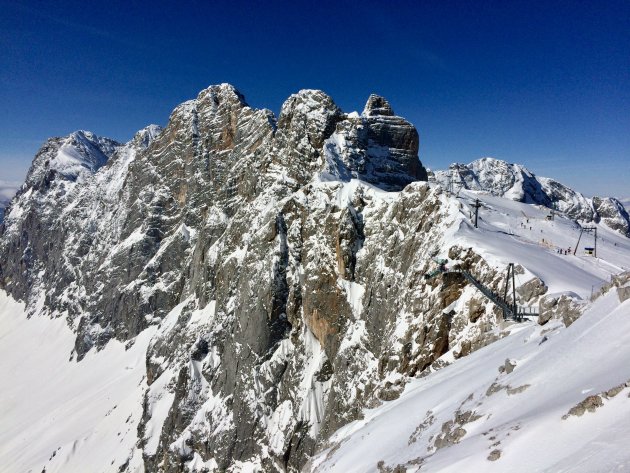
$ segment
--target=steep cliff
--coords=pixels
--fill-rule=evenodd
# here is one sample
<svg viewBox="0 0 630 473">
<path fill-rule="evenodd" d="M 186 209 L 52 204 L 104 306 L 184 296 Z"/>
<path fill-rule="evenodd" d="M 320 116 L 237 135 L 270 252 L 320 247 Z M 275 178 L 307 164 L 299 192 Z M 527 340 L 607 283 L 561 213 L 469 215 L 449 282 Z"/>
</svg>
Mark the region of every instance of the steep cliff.
<svg viewBox="0 0 630 473">
<path fill-rule="evenodd" d="M 234 87 L 224 84 L 203 90 L 198 97 L 175 108 L 165 129 L 153 126 L 141 131 L 125 146 L 85 131 L 47 141 L 35 158 L 25 183 L 7 213 L 0 242 L 0 280 L 3 288 L 31 310 L 64 317 L 77 333 L 74 356 L 79 361 L 90 349 L 103 347 L 111 338 L 131 341 L 148 326 L 159 325 L 147 355 L 147 390 L 144 417 L 140 430 L 146 464 L 150 470 L 178 471 L 193 458 L 216 462 L 222 468 L 252 457 L 275 469 L 296 468 L 314 451 L 316 441 L 359 414 L 360 407 L 376 399 L 378 358 L 393 349 L 386 340 L 399 313 L 397 305 L 416 303 L 401 296 L 401 292 L 416 291 L 421 272 L 403 282 L 413 257 L 426 264 L 428 248 L 440 238 L 427 219 L 439 206 L 437 195 L 419 182 L 402 194 L 388 195 L 427 176 L 418 158 L 418 134 L 412 125 L 394 114 L 386 100 L 372 95 L 362 115 L 345 115 L 324 92 L 305 90 L 288 98 L 277 120 L 268 110 L 252 110 Z M 406 258 L 399 257 L 401 234 L 425 233 L 427 238 L 407 237 Z M 170 400 L 165 419 L 155 419 L 155 405 Z M 436 319 L 434 332 L 444 339 L 447 332 Z M 427 350 L 422 359 L 428 364 L 440 353 Z M 150 434 L 144 431 L 149 423 L 163 423 Z"/>
</svg>

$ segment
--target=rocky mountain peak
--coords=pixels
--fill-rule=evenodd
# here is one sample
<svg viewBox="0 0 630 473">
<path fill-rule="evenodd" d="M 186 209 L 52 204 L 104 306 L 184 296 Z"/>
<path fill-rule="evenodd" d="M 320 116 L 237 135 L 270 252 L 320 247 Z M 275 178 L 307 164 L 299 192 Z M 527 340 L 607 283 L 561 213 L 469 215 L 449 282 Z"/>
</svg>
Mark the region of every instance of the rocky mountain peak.
<svg viewBox="0 0 630 473">
<path fill-rule="evenodd" d="M 132 139 L 132 142 L 139 147 L 143 149 L 148 147 L 151 142 L 161 133 L 163 129 L 161 126 L 152 124 L 140 130 L 136 133 Z"/>
<path fill-rule="evenodd" d="M 26 177 L 26 186 L 37 186 L 44 180 L 49 180 L 59 177 L 63 179 L 73 181 L 86 173 L 91 174 L 107 163 L 109 159 L 122 144 L 108 138 L 100 137 L 91 132 L 81 130 L 64 137 L 49 138 L 38 152 Z"/>
<path fill-rule="evenodd" d="M 174 128 L 180 129 L 184 133 L 191 133 L 194 135 L 199 135 L 199 122 L 211 123 L 217 118 L 220 122 L 232 114 L 232 121 L 238 112 L 244 108 L 248 107 L 244 97 L 235 87 L 229 84 L 220 84 L 218 85 L 213 85 L 201 91 L 195 99 L 189 100 L 177 106 L 171 114 L 167 128 L 167 134 Z"/>
<path fill-rule="evenodd" d="M 331 135 L 336 125 L 343 117 L 342 111 L 327 94 L 319 90 L 304 89 L 289 97 L 282 106 L 278 122 L 278 133 L 293 133 L 301 130 L 306 131 L 308 139 L 314 147 L 319 147 L 327 137 Z"/>
<path fill-rule="evenodd" d="M 594 209 L 601 220 L 609 227 L 629 237 L 630 237 L 630 215 L 622 203 L 618 199 L 610 197 L 602 197 L 594 196 L 591 200 Z"/>
<path fill-rule="evenodd" d="M 274 136 L 272 156 L 273 165 L 282 167 L 293 182 L 305 184 L 319 168 L 322 149 L 324 143 L 334 132 L 339 122 L 343 120 L 344 115 L 340 109 L 328 95 L 318 90 L 302 90 L 296 94 L 291 95 L 282 106 Z"/>
<path fill-rule="evenodd" d="M 368 99 L 362 114 L 364 116 L 370 117 L 371 116 L 395 116 L 394 112 L 389 102 L 385 98 L 375 94 L 371 94 Z"/>
<path fill-rule="evenodd" d="M 215 111 L 221 107 L 230 107 L 241 108 L 247 106 L 244 95 L 239 92 L 232 84 L 223 83 L 218 85 L 213 85 L 201 91 L 196 99 L 200 108 L 209 108 Z"/>
<path fill-rule="evenodd" d="M 172 327 L 156 335 L 147 352 L 147 387 L 172 386 L 172 411 L 167 405 L 153 440 L 141 433 L 146 471 L 157 471 L 159 461 L 179 462 L 184 454 L 170 447 L 190 432 L 198 450 L 199 431 L 189 432 L 190 415 L 199 414 L 209 432 L 217 430 L 207 451 L 221 468 L 260 453 L 259 446 L 270 434 L 258 427 L 268 423 L 277 409 L 286 409 L 291 420 L 270 456 L 284 458 L 296 471 L 314 450 L 320 430 L 330 432 L 355 417 L 367 399 L 349 400 L 323 394 L 336 385 L 341 393 L 358 380 L 343 373 L 352 362 L 358 374 L 367 367 L 352 356 L 344 329 L 362 311 L 350 296 L 364 292 L 360 284 L 378 284 L 373 300 L 365 309 L 371 332 L 380 334 L 382 321 L 394 322 L 397 311 L 386 302 L 389 288 L 407 287 L 368 263 L 388 240 L 394 249 L 399 237 L 394 225 L 381 226 L 378 215 L 386 211 L 393 222 L 405 222 L 404 235 L 425 227 L 420 206 L 434 207 L 437 202 L 426 184 L 408 185 L 427 177 L 418 157 L 418 132 L 405 119 L 381 112 L 363 116 L 345 114 L 326 93 L 318 90 L 303 90 L 286 99 L 277 122 L 269 111 L 250 108 L 235 87 L 222 84 L 206 88 L 194 99 L 177 106 L 164 129 L 154 125 L 141 130 L 125 146 L 87 132 L 49 140 L 36 156 L 29 180 L 45 184 L 17 195 L 0 230 L 0 287 L 33 307 L 45 297 L 48 314 L 63 314 L 77 333 L 73 357 L 79 361 L 93 347 L 104 347 L 113 338 L 128 342 L 150 327 Z M 422 243 L 424 250 L 405 249 L 407 255 L 425 254 L 440 236 L 436 228 Z M 395 191 L 409 188 L 398 197 L 406 202 L 391 208 L 379 189 Z M 387 267 L 401 264 L 398 247 L 388 253 Z M 152 418 L 153 392 L 147 392 L 145 419 Z M 191 311 L 204 310 L 204 322 L 197 326 Z M 219 400 L 215 407 L 201 405 L 212 397 Z M 411 219 L 404 210 L 410 206 L 417 210 Z M 368 233 L 380 234 L 363 245 Z M 187 370 L 189 361 L 203 371 Z M 263 410 L 249 402 L 250 393 Z M 277 471 L 267 463 L 263 471 Z M 290 391 L 299 389 L 299 401 Z M 340 406 L 333 412 L 324 406 Z"/>
</svg>

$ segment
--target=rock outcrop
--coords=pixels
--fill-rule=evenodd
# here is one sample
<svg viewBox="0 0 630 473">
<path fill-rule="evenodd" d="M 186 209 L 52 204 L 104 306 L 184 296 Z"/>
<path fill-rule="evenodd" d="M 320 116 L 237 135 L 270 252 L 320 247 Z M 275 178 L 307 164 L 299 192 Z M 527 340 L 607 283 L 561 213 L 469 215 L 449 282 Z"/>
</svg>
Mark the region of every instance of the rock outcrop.
<svg viewBox="0 0 630 473">
<path fill-rule="evenodd" d="M 417 180 L 427 181 L 427 172 L 417 159 L 419 139 L 416 129 L 404 119 L 396 116 L 388 102 L 382 97 L 371 95 L 362 114 L 358 116 L 354 114 L 347 116 L 337 127 L 334 134 L 326 141 L 324 151 L 325 171 L 333 175 L 335 179 L 349 180 L 354 177 L 375 185 L 385 190 L 397 191 L 402 189 L 408 184 Z"/>
</svg>

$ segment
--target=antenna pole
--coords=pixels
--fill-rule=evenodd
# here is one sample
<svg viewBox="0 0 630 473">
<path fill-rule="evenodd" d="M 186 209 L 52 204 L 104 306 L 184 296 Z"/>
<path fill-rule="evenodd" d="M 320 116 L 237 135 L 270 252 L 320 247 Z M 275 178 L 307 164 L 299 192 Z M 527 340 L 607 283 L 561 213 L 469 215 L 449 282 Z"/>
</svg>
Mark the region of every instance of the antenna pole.
<svg viewBox="0 0 630 473">
<path fill-rule="evenodd" d="M 507 273 L 506 278 L 504 289 L 503 299 L 507 304 L 507 298 L 508 284 L 510 272 L 510 268 L 508 264 L 508 269 Z"/>
<path fill-rule="evenodd" d="M 515 292 L 515 283 L 514 264 L 510 262 L 510 266 L 512 271 L 512 280 L 513 300 L 513 311 L 514 317 L 518 319 L 517 304 Z"/>
<path fill-rule="evenodd" d="M 478 228 L 478 213 L 479 209 L 481 206 L 479 199 L 476 199 L 474 204 L 473 205 L 474 209 L 475 207 L 475 214 L 474 227 L 477 228 Z"/>
<path fill-rule="evenodd" d="M 576 255 L 577 250 L 579 245 L 582 234 L 584 230 L 584 229 L 580 224 L 580 232 L 576 246 L 574 250 L 573 255 Z"/>
</svg>

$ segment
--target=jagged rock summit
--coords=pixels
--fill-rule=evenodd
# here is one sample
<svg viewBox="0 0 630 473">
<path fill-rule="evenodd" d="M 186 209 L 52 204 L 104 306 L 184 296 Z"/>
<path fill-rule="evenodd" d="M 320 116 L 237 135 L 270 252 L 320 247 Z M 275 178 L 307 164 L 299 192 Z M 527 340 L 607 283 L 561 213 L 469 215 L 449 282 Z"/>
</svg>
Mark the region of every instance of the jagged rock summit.
<svg viewBox="0 0 630 473">
<path fill-rule="evenodd" d="M 352 299 L 360 280 L 372 280 L 377 294 L 395 282 L 378 274 L 359 253 L 379 253 L 392 228 L 376 239 L 367 221 L 383 212 L 379 192 L 410 190 L 403 198 L 419 208 L 431 200 L 425 183 L 426 171 L 418 159 L 418 133 L 408 121 L 396 116 L 383 98 L 369 97 L 365 115 L 343 113 L 326 93 L 304 89 L 286 100 L 277 119 L 270 111 L 253 109 L 232 85 L 222 84 L 202 90 L 197 97 L 176 107 L 164 129 L 150 125 L 124 145 L 83 131 L 47 141 L 34 160 L 26 182 L 10 206 L 0 230 L 0 287 L 26 304 L 29 311 L 64 317 L 77 334 L 72 359 L 81 360 L 92 348 L 103 349 L 112 338 L 130 342 L 147 329 L 156 330 L 147 352 L 147 393 L 139 434 L 142 460 L 149 471 L 180 471 L 193 456 L 226 468 L 238 461 L 257 459 L 267 471 L 298 468 L 313 451 L 319 438 L 356 416 L 364 404 L 375 398 L 376 383 L 365 395 L 346 397 L 368 358 L 352 359 L 349 328 L 355 319 L 376 311 L 368 326 L 377 338 L 396 311 L 376 299 L 362 310 Z M 428 350 L 415 355 L 428 364 L 439 352 Z M 413 220 L 404 214 L 407 203 L 394 210 L 409 226 Z M 358 367 L 347 374 L 340 363 Z M 377 340 L 370 353 L 384 350 Z"/>
<path fill-rule="evenodd" d="M 375 94 L 371 94 L 368 99 L 363 112 L 362 115 L 367 117 L 372 116 L 393 116 L 395 115 L 391 106 L 388 101 L 384 98 L 380 96 Z"/>
<path fill-rule="evenodd" d="M 98 136 L 88 131 L 76 131 L 68 136 L 61 138 L 50 138 L 42 147 L 37 154 L 27 175 L 25 185 L 31 187 L 41 185 L 58 177 L 68 180 L 74 180 L 88 174 L 92 174 L 105 164 L 120 146 L 116 141 Z"/>
</svg>

